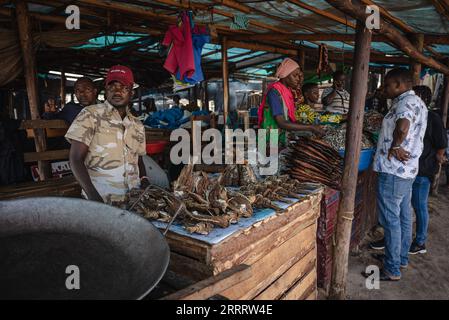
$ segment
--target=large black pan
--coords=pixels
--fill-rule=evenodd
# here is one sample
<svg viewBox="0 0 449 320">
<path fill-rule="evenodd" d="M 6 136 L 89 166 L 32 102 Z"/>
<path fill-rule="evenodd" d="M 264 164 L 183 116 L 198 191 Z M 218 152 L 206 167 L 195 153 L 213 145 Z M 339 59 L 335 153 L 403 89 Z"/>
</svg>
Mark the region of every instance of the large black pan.
<svg viewBox="0 0 449 320">
<path fill-rule="evenodd" d="M 96 202 L 77 199 L 45 197 L 0 202 L 0 299 L 140 299 L 150 292 L 161 279 L 166 270 L 169 259 L 169 248 L 162 234 L 149 222 L 135 214 Z"/>
</svg>

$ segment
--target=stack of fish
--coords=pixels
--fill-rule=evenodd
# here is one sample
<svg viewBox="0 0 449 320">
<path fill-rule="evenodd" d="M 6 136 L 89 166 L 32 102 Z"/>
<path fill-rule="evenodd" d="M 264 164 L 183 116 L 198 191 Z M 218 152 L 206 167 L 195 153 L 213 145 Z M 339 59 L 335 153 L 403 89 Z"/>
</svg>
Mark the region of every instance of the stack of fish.
<svg viewBox="0 0 449 320">
<path fill-rule="evenodd" d="M 293 178 L 303 182 L 312 182 L 321 183 L 335 189 L 339 189 L 342 175 L 342 159 L 338 152 L 327 143 L 321 140 L 315 138 L 301 137 L 297 137 L 290 142 L 287 157 L 287 167 L 286 171 Z"/>
<path fill-rule="evenodd" d="M 272 176 L 258 183 L 250 166 L 246 165 L 229 165 L 218 178 L 212 178 L 202 171 L 194 172 L 193 165 L 187 165 L 183 169 L 179 177 L 174 184 L 174 193 L 170 192 L 155 186 L 150 186 L 144 190 L 133 189 L 130 193 L 129 209 L 134 211 L 149 219 L 170 223 L 174 220 L 183 225 L 188 232 L 207 235 L 214 227 L 226 228 L 233 223 L 237 223 L 241 217 L 247 218 L 253 216 L 253 208 L 271 208 L 277 211 L 283 211 L 272 201 L 280 201 L 286 203 L 292 203 L 287 198 L 299 198 L 298 194 L 306 193 L 307 187 L 297 181 L 290 179 L 288 175 L 280 176 Z M 240 189 L 235 188 L 237 179 L 242 185 Z M 231 184 L 235 187 L 225 187 Z"/>
</svg>

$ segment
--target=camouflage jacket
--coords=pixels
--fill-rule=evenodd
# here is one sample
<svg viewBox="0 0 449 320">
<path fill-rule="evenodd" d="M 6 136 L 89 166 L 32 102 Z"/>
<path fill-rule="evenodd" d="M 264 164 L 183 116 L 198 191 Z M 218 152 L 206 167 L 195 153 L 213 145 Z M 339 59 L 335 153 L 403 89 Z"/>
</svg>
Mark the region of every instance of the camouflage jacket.
<svg viewBox="0 0 449 320">
<path fill-rule="evenodd" d="M 128 111 L 123 121 L 118 111 L 108 101 L 103 103 L 86 107 L 80 112 L 68 130 L 65 136 L 69 141 L 74 140 L 81 142 L 88 146 L 89 150 L 85 160 L 85 164 L 93 184 L 106 203 L 119 202 L 124 201 L 127 192 L 132 188 L 140 186 L 138 162 L 138 156 L 146 154 L 145 141 L 145 133 L 143 124 Z M 83 196 L 86 196 L 83 190 Z"/>
</svg>

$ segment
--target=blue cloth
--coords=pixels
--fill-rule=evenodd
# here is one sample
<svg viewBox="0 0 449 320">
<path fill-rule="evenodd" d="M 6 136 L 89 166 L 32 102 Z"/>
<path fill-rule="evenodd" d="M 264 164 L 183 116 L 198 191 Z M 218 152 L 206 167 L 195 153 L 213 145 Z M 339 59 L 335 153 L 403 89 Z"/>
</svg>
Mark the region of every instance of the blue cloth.
<svg viewBox="0 0 449 320">
<path fill-rule="evenodd" d="M 422 245 L 425 244 L 427 237 L 427 232 L 429 220 L 428 204 L 429 190 L 430 192 L 431 182 L 429 178 L 424 176 L 417 176 L 417 177 L 413 185 L 412 194 L 412 205 L 415 211 L 416 215 L 416 236 L 415 240 L 418 245 Z"/>
<path fill-rule="evenodd" d="M 272 116 L 275 117 L 280 115 L 284 116 L 284 110 L 283 106 L 282 99 L 279 93 L 276 89 L 273 88 L 268 91 L 267 96 L 267 103 L 268 103 L 270 107 L 272 112 Z"/>
<path fill-rule="evenodd" d="M 48 120 L 54 120 L 58 119 L 63 120 L 69 125 L 71 125 L 74 120 L 80 112 L 84 107 L 80 104 L 79 104 L 71 102 L 67 104 L 66 104 L 62 110 L 58 112 L 50 113 L 44 113 L 42 116 L 43 119 Z"/>
<path fill-rule="evenodd" d="M 173 107 L 166 110 L 162 110 L 155 112 L 151 115 L 150 114 L 144 122 L 144 125 L 151 127 L 158 128 L 174 129 L 179 128 L 180 125 L 190 118 L 184 118 L 184 112 L 181 108 L 177 107 Z"/>
<path fill-rule="evenodd" d="M 192 77 L 186 77 L 183 79 L 181 79 L 179 70 L 176 75 L 177 79 L 187 83 L 194 84 L 198 83 L 204 80 L 204 77 L 201 65 L 201 57 L 202 49 L 205 44 L 210 42 L 210 36 L 206 34 L 193 34 L 192 37 L 193 50 L 195 66 L 195 71 Z"/>
<path fill-rule="evenodd" d="M 408 265 L 408 254 L 412 240 L 412 227 L 411 204 L 412 186 L 415 179 L 404 179 L 394 175 L 386 173 L 379 173 L 378 177 L 377 196 L 377 201 L 379 212 L 379 223 L 384 227 L 385 250 L 384 269 L 387 274 L 394 276 L 400 276 L 400 265 Z"/>
</svg>

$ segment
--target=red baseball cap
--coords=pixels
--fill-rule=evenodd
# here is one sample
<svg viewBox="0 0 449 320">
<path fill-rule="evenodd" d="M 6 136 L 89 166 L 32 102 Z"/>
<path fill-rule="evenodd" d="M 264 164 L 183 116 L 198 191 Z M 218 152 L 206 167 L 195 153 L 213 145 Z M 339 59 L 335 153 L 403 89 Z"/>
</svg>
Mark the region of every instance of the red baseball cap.
<svg viewBox="0 0 449 320">
<path fill-rule="evenodd" d="M 132 87 L 134 83 L 134 79 L 132 71 L 128 67 L 120 65 L 115 65 L 110 68 L 107 74 L 106 81 L 106 85 L 113 81 L 117 81 L 126 86 L 131 87 Z"/>
</svg>

